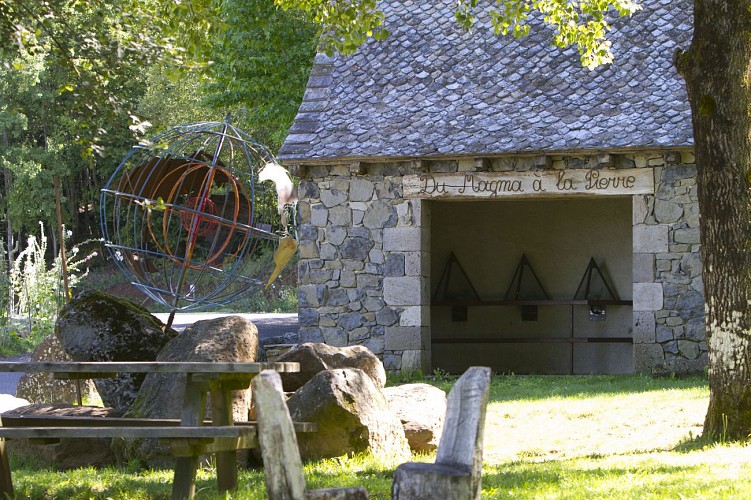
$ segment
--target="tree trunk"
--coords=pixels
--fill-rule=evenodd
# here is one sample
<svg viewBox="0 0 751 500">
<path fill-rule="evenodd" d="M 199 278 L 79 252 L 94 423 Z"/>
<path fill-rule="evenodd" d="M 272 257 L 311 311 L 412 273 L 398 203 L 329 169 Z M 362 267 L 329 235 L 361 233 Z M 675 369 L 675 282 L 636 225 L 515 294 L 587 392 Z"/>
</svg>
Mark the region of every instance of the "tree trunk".
<svg viewBox="0 0 751 500">
<path fill-rule="evenodd" d="M 698 177 L 697 182 L 700 211 L 709 364 L 710 401 L 704 427 L 704 434 L 714 439 L 747 439 L 751 434 L 751 273 L 751 197 L 749 190 L 751 172 L 751 14 L 747 2 L 716 0 L 695 0 L 694 36 L 689 50 L 676 53 L 676 65 L 686 82 L 691 106 Z"/>
</svg>

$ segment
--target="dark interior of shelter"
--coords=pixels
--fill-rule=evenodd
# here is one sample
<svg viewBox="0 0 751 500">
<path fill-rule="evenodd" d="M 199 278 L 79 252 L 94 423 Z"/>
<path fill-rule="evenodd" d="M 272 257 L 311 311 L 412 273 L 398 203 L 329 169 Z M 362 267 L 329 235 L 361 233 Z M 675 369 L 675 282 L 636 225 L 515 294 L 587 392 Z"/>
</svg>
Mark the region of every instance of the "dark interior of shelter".
<svg viewBox="0 0 751 500">
<path fill-rule="evenodd" d="M 524 374 L 612 374 L 632 372 L 632 202 L 629 196 L 567 199 L 467 201 L 432 201 L 430 207 L 431 315 L 432 366 L 456 374 L 473 365 L 490 366 L 494 372 Z"/>
</svg>

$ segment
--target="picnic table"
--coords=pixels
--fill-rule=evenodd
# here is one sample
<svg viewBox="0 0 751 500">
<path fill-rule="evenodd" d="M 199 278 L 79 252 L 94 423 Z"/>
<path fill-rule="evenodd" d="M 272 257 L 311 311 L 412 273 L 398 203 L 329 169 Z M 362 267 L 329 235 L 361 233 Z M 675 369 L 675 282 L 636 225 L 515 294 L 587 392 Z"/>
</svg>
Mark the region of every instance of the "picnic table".
<svg viewBox="0 0 751 500">
<path fill-rule="evenodd" d="M 216 453 L 217 486 L 220 492 L 235 489 L 237 484 L 236 451 L 242 449 L 258 447 L 257 427 L 254 422 L 234 423 L 232 416 L 232 391 L 247 389 L 252 378 L 263 370 L 274 370 L 278 372 L 298 372 L 300 363 L 178 362 L 23 362 L 0 361 L 0 372 L 53 373 L 57 379 L 85 379 L 114 376 L 119 373 L 186 373 L 186 383 L 180 419 L 77 417 L 0 417 L 0 497 L 14 497 L 12 480 L 5 445 L 5 439 L 14 438 L 42 439 L 114 437 L 135 438 L 157 438 L 169 444 L 176 461 L 172 493 L 172 498 L 181 500 L 194 497 L 196 472 L 200 455 Z M 316 428 L 312 423 L 296 423 L 297 432 L 310 432 Z M 211 394 L 211 421 L 204 421 L 207 396 Z"/>
</svg>

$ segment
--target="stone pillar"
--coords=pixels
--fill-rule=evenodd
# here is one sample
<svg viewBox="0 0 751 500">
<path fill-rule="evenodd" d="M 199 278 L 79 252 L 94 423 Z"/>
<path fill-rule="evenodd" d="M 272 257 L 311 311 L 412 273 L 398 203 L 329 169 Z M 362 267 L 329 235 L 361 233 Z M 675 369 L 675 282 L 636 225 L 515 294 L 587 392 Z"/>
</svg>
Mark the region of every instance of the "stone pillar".
<svg viewBox="0 0 751 500">
<path fill-rule="evenodd" d="M 668 153 L 663 156 L 655 155 L 646 159 L 647 164 L 655 168 L 655 195 L 635 196 L 633 203 L 633 307 L 634 371 L 655 374 L 677 373 L 681 374 L 701 371 L 706 364 L 706 344 L 704 326 L 703 284 L 701 278 L 701 265 L 698 220 L 698 200 L 696 192 L 696 168 L 691 154 Z"/>
<path fill-rule="evenodd" d="M 429 248 L 429 204 L 420 200 L 406 200 L 397 205 L 399 220 L 397 227 L 384 229 L 384 239 L 383 246 L 386 257 L 386 265 L 384 271 L 384 299 L 386 306 L 398 312 L 399 319 L 397 323 L 385 329 L 385 347 L 386 353 L 384 360 L 387 370 L 401 372 L 422 370 L 426 372 L 430 372 L 430 295 L 429 272 L 430 257 Z"/>
</svg>

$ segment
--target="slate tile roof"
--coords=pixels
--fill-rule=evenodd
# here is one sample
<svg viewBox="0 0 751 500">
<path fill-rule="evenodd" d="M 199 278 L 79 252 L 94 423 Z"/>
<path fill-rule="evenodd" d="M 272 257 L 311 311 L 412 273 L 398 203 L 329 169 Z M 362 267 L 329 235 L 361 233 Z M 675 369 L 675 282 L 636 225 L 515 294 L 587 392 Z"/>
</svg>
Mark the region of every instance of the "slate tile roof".
<svg viewBox="0 0 751 500">
<path fill-rule="evenodd" d="M 494 35 L 486 17 L 470 33 L 462 32 L 453 19 L 453 0 L 383 0 L 379 3 L 391 35 L 385 42 L 369 41 L 351 56 L 317 54 L 300 110 L 278 157 L 288 161 L 429 157 L 593 150 L 626 150 L 639 148 L 684 147 L 693 145 L 689 106 L 683 81 L 671 64 L 676 47 L 688 47 L 692 33 L 690 0 L 644 0 L 644 9 L 630 19 L 616 19 L 611 37 L 616 62 L 593 71 L 581 67 L 576 50 L 551 48 L 549 32 L 540 26 L 524 39 Z"/>
</svg>

